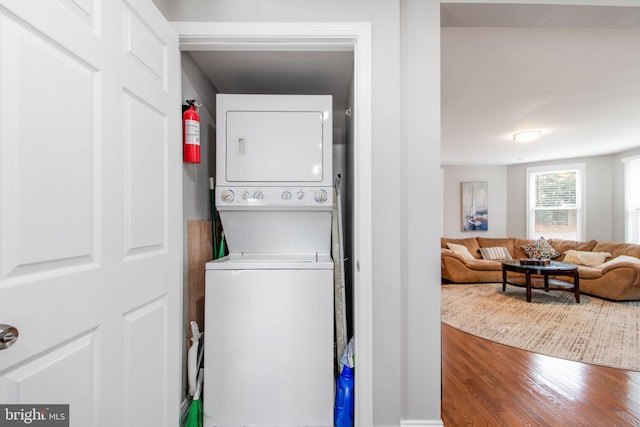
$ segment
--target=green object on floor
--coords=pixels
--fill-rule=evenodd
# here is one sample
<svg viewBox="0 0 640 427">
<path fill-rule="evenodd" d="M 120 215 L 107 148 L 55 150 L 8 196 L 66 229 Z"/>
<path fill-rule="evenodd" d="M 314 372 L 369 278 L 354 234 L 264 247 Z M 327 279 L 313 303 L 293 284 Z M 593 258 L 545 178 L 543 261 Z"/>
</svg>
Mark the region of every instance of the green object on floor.
<svg viewBox="0 0 640 427">
<path fill-rule="evenodd" d="M 184 425 L 186 427 L 203 427 L 203 412 L 202 403 L 200 399 L 196 400 L 194 399 L 191 404 L 187 413 L 187 417 L 186 421 Z"/>
<path fill-rule="evenodd" d="M 196 391 L 191 402 L 187 411 L 183 414 L 182 421 L 184 427 L 203 427 L 203 422 L 204 416 L 202 402 L 200 398 L 202 388 L 203 378 L 203 368 L 200 368 L 198 376 L 198 383 Z"/>
</svg>

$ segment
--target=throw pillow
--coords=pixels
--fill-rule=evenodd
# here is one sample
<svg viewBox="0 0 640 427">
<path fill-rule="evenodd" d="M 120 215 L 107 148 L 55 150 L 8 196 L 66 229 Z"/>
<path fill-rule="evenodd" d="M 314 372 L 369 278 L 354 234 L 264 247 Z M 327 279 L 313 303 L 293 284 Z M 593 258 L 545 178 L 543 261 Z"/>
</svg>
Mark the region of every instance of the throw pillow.
<svg viewBox="0 0 640 427">
<path fill-rule="evenodd" d="M 511 260 L 512 258 L 509 252 L 506 247 L 488 247 L 484 248 L 480 248 L 479 250 L 481 254 L 483 259 L 490 260 Z"/>
<path fill-rule="evenodd" d="M 542 237 L 541 238 L 533 242 L 526 245 L 522 246 L 523 251 L 526 253 L 529 258 L 538 259 L 552 259 L 560 256 L 561 254 L 557 251 Z"/>
<path fill-rule="evenodd" d="M 580 265 L 591 267 L 599 267 L 605 262 L 606 258 L 611 256 L 611 254 L 606 252 L 591 252 L 583 251 L 569 250 L 565 252 L 565 256 L 563 262 Z"/>
<path fill-rule="evenodd" d="M 447 243 L 448 248 L 456 254 L 460 255 L 465 259 L 473 260 L 475 259 L 471 253 L 469 251 L 466 246 L 451 243 Z"/>
<path fill-rule="evenodd" d="M 636 264 L 640 264 L 640 259 L 632 256 L 625 255 L 621 255 L 619 256 L 614 258 L 610 260 L 605 262 L 598 267 L 600 268 L 604 268 L 609 266 L 612 265 L 624 262 L 627 262 Z"/>
</svg>

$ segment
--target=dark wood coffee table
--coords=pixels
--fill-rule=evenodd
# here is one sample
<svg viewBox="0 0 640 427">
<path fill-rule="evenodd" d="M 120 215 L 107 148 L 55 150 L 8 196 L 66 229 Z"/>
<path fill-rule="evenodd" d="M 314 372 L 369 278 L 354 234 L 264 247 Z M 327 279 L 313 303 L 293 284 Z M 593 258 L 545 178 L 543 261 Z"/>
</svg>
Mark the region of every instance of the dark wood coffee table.
<svg viewBox="0 0 640 427">
<path fill-rule="evenodd" d="M 574 291 L 576 302 L 580 303 L 579 278 L 579 274 L 577 265 L 555 261 L 551 261 L 547 264 L 543 265 L 522 265 L 518 259 L 512 260 L 502 261 L 503 293 L 506 289 L 506 285 L 522 286 L 526 287 L 526 296 L 527 302 L 531 302 L 531 291 L 533 286 L 533 282 L 541 276 L 543 279 L 543 289 L 547 292 L 550 290 L 561 290 Z M 572 278 L 572 283 L 566 280 L 558 279 L 557 276 L 567 276 Z M 521 273 L 525 277 L 512 275 L 508 277 L 507 272 Z M 548 276 L 554 276 L 552 279 Z M 539 276 L 533 278 L 531 276 Z"/>
</svg>

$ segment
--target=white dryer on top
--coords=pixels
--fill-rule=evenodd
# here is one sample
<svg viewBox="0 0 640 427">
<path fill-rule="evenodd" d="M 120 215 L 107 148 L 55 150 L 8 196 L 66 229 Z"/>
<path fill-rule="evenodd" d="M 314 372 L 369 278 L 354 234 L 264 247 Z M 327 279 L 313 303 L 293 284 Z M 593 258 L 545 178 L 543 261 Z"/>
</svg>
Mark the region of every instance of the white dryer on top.
<svg viewBox="0 0 640 427">
<path fill-rule="evenodd" d="M 331 213 L 333 203 L 332 184 L 332 97 L 325 95 L 255 95 L 217 94 L 216 201 L 230 252 L 255 253 L 330 253 Z"/>
</svg>

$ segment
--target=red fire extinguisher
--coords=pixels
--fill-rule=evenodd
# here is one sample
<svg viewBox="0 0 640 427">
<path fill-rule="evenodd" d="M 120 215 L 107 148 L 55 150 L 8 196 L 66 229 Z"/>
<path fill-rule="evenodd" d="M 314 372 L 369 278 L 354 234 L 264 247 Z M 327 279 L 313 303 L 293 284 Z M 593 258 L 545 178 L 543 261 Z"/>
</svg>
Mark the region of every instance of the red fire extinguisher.
<svg viewBox="0 0 640 427">
<path fill-rule="evenodd" d="M 183 114 L 183 157 L 185 163 L 200 163 L 200 119 L 196 109 L 195 100 L 187 100 L 188 107 Z"/>
</svg>

